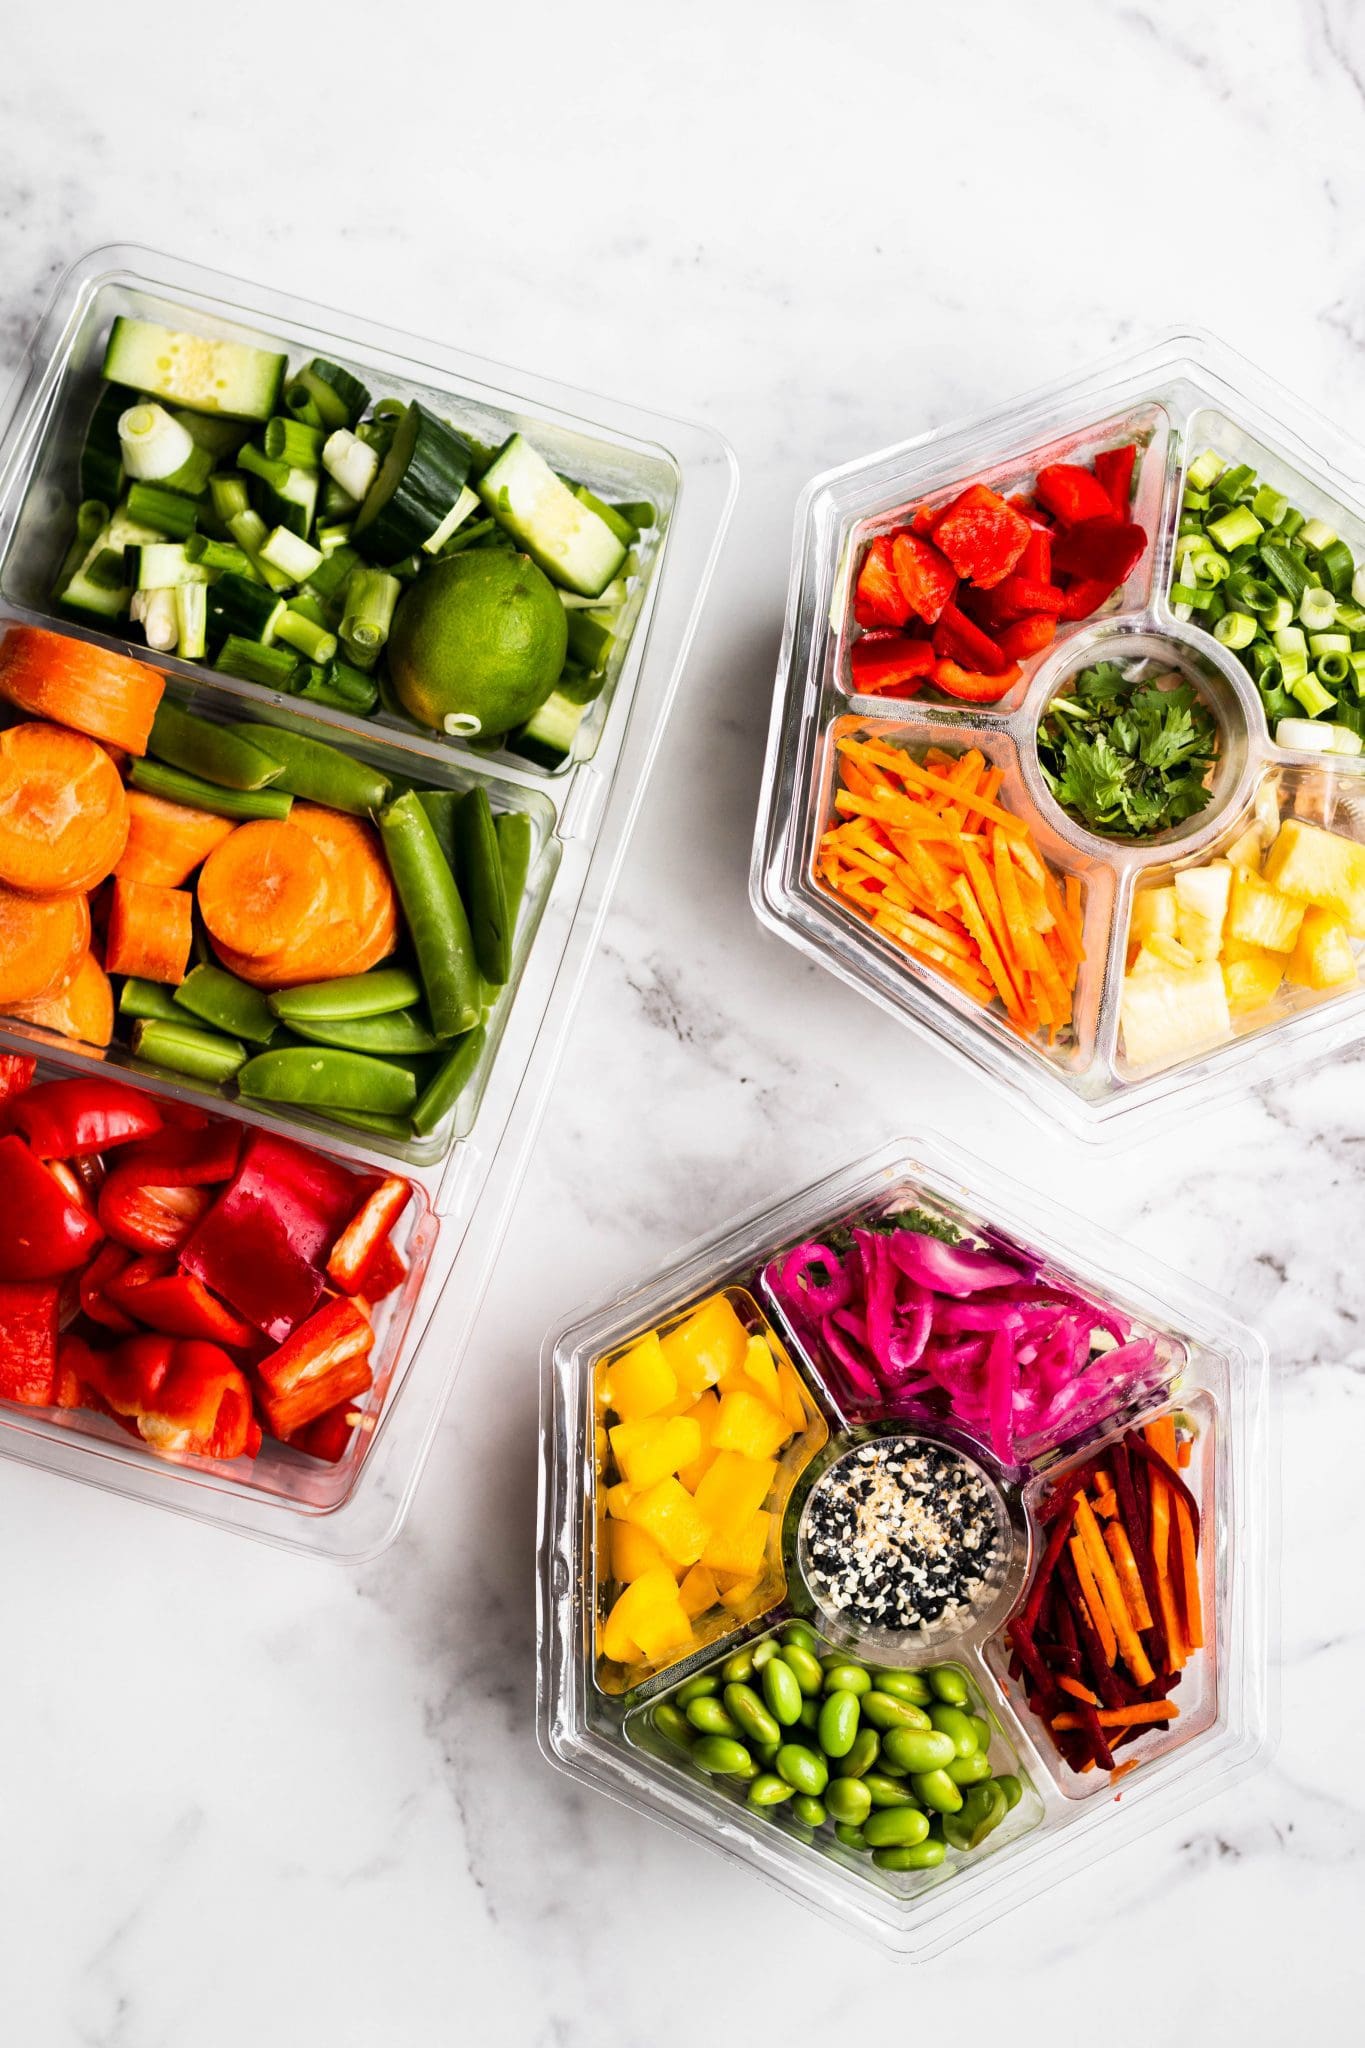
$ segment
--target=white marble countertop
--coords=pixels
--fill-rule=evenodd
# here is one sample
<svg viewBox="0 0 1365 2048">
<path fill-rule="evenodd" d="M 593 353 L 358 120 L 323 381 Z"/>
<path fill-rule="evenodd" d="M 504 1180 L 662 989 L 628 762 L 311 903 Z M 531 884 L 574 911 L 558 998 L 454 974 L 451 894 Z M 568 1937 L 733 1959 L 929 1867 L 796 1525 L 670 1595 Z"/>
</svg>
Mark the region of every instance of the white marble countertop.
<svg viewBox="0 0 1365 2048">
<path fill-rule="evenodd" d="M 296 1560 L 16 1466 L 0 1463 L 0 2035 L 15 2048 L 234 2048 L 239 2041 L 363 2048 L 668 2048 L 709 2038 L 689 1999 L 700 1979 L 728 2040 L 756 2038 L 800 1978 L 803 2040 L 926 2021 L 1039 2044 L 1096 2030 L 1119 2045 L 1169 2036 L 1261 2044 L 1331 2026 L 1359 1981 L 1365 1806 L 1350 1740 L 1365 1687 L 1365 1605 L 1348 1530 L 1365 1415 L 1365 1272 L 1356 1247 L 1364 1068 L 1348 1059 L 1110 1163 L 1039 1133 L 947 1060 L 756 930 L 744 888 L 796 491 L 812 471 L 1006 397 L 1172 321 L 1202 322 L 1365 435 L 1365 294 L 1358 245 L 1365 13 L 1344 0 L 959 8 L 692 5 L 653 29 L 615 9 L 369 9 L 347 0 L 311 17 L 251 5 L 146 25 L 81 1 L 10 22 L 0 89 L 0 370 L 7 370 L 60 269 L 96 244 L 132 239 L 716 425 L 736 444 L 744 477 L 738 516 L 506 1250 L 406 1532 L 378 1563 L 357 1573 Z M 916 1124 L 932 1125 L 1225 1291 L 1269 1336 L 1282 1388 L 1284 1740 L 1267 1773 L 1014 1914 L 968 1948 L 908 1974 L 656 1824 L 581 1792 L 540 1762 L 532 1736 L 536 1354 L 548 1324 L 732 1213 Z"/>
</svg>

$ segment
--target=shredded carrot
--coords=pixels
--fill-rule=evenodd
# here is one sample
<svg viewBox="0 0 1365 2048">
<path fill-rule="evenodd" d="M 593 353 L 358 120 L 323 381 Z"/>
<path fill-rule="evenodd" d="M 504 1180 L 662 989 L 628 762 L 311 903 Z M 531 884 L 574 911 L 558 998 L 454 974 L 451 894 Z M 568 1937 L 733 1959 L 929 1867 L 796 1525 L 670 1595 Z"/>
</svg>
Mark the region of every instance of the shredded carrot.
<svg viewBox="0 0 1365 2048">
<path fill-rule="evenodd" d="M 1175 1503 L 1181 1567 L 1182 1603 L 1182 1621 L 1184 1640 L 1190 1650 L 1203 1647 L 1203 1628 L 1197 1556 L 1192 1520 L 1189 1509 L 1183 1500 L 1177 1498 Z"/>
<path fill-rule="evenodd" d="M 1069 1676 L 1060 1676 L 1057 1681 L 1059 1689 L 1088 1704 L 1098 1706 L 1099 1702 L 1098 1695 L 1076 1679 Z"/>
<path fill-rule="evenodd" d="M 1091 1563 L 1094 1579 L 1113 1628 L 1118 1647 L 1136 1683 L 1142 1687 L 1154 1682 L 1155 1674 L 1135 1629 L 1112 1561 L 1087 1498 L 1082 1492 L 1077 1498 L 1075 1526 Z"/>
<path fill-rule="evenodd" d="M 1096 1717 L 1104 1728 L 1125 1728 L 1170 1720 L 1178 1717 L 1179 1709 L 1174 1701 L 1164 1698 L 1112 1709 L 1098 1708 Z M 1082 1716 L 1067 1713 L 1052 1717 L 1050 1725 L 1057 1730 L 1077 1729 L 1085 1725 Z"/>
<path fill-rule="evenodd" d="M 1154 1470 L 1150 1476 L 1151 1527 L 1150 1546 L 1157 1579 L 1157 1589 L 1162 1621 L 1173 1668 L 1181 1670 L 1188 1658 L 1170 1574 L 1171 1493 L 1166 1481 Z M 1147 1426 L 1143 1434 L 1154 1449 L 1161 1451 L 1166 1438 L 1159 1422 Z"/>
<path fill-rule="evenodd" d="M 1134 1628 L 1139 1632 L 1153 1627 L 1153 1618 L 1127 1531 L 1119 1520 L 1112 1520 L 1104 1531 L 1104 1540 L 1113 1563 Z"/>
<path fill-rule="evenodd" d="M 1100 1641 L 1107 1666 L 1112 1667 L 1116 1661 L 1117 1649 L 1116 1634 L 1095 1580 L 1087 1548 L 1080 1536 L 1072 1536 L 1067 1542 L 1089 1614 Z"/>
<path fill-rule="evenodd" d="M 1105 1519 L 1113 1518 L 1118 1512 L 1117 1494 L 1112 1487 L 1105 1491 L 1101 1492 L 1093 1503 L 1093 1511 L 1098 1518 Z"/>
</svg>

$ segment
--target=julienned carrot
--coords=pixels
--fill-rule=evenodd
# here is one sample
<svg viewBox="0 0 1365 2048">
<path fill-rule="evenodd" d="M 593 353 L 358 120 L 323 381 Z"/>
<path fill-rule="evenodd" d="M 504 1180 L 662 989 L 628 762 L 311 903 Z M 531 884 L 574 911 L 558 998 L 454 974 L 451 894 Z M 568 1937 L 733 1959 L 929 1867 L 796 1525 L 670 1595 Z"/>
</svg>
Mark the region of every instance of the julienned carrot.
<svg viewBox="0 0 1365 2048">
<path fill-rule="evenodd" d="M 9 1014 L 21 1020 L 99 1047 L 109 1046 L 113 1036 L 114 1006 L 112 991 L 108 977 L 92 954 L 87 951 L 65 990 L 23 1004 L 13 1003 Z"/>
<path fill-rule="evenodd" d="M 1037 851 L 1026 824 L 997 803 L 1004 771 L 990 766 L 975 747 L 957 758 L 931 748 L 921 761 L 882 741 L 849 737 L 839 740 L 841 786 L 834 795 L 835 819 L 820 841 L 815 872 L 824 885 L 912 956 L 943 975 L 984 1007 L 999 1002 L 1013 1028 L 1028 1038 L 1045 1029 L 1051 1041 L 1070 1024 L 1080 951 L 1080 882 L 1068 876 L 1065 892 Z"/>
<path fill-rule="evenodd" d="M 1154 1682 L 1155 1674 L 1134 1626 L 1123 1591 L 1088 1500 L 1083 1494 L 1077 1504 L 1076 1529 L 1084 1546 L 1119 1648 L 1135 1682 L 1142 1687 Z"/>
<path fill-rule="evenodd" d="M 1141 1702 L 1119 1708 L 1102 1708 L 1097 1710 L 1096 1717 L 1103 1728 L 1128 1728 L 1178 1718 L 1179 1708 L 1172 1700 L 1164 1699 Z M 1053 1717 L 1050 1725 L 1057 1730 L 1075 1729 L 1084 1725 L 1079 1715 L 1065 1713 Z"/>
<path fill-rule="evenodd" d="M 0 694 L 23 710 L 139 755 L 145 754 L 151 727 L 164 687 L 161 676 L 141 662 L 41 628 L 11 625 L 0 648 Z"/>
<path fill-rule="evenodd" d="M 112 888 L 104 958 L 108 971 L 176 985 L 185 979 L 192 942 L 192 897 L 186 892 L 116 877 Z"/>
<path fill-rule="evenodd" d="M 215 848 L 236 829 L 230 819 L 174 803 L 132 788 L 126 793 L 129 823 L 128 840 L 114 872 L 133 880 L 174 888 L 182 886 Z"/>
<path fill-rule="evenodd" d="M 1090 1619 L 1101 1644 L 1106 1664 L 1112 1668 L 1117 1657 L 1117 1642 L 1116 1633 L 1095 1579 L 1087 1547 L 1082 1537 L 1076 1534 L 1069 1539 L 1068 1547 L 1077 1575 Z"/>
<path fill-rule="evenodd" d="M 1112 1561 L 1134 1629 L 1140 1632 L 1153 1627 L 1153 1619 L 1143 1586 L 1136 1559 L 1127 1532 L 1120 1522 L 1113 1520 L 1104 1530 L 1104 1541 Z"/>
<path fill-rule="evenodd" d="M 1203 1647 L 1202 1603 L 1200 1593 L 1197 1555 L 1192 1519 L 1184 1501 L 1177 1498 L 1175 1504 L 1178 1533 L 1182 1603 L 1182 1628 L 1186 1646 L 1191 1651 Z"/>
<path fill-rule="evenodd" d="M 31 721 L 0 731 L 0 881 L 29 894 L 50 894 L 92 888 L 112 871 L 124 848 L 129 826 L 121 776 L 107 752 L 92 738 L 43 721 Z"/>
<path fill-rule="evenodd" d="M 0 884 L 0 1006 L 29 1003 L 60 993 L 69 985 L 90 945 L 91 929 L 87 898 L 78 892 L 46 897 L 27 897 Z"/>
<path fill-rule="evenodd" d="M 200 913 L 211 938 L 241 952 L 266 959 L 296 940 L 300 932 L 310 927 L 321 906 L 329 877 L 322 856 L 309 834 L 288 821 L 257 820 L 239 825 L 205 860 L 196 889 Z"/>
<path fill-rule="evenodd" d="M 1071 1696 L 1092 1706 L 1098 1707 L 1099 1703 L 1098 1695 L 1085 1686 L 1080 1681 L 1069 1676 L 1060 1676 L 1057 1681 L 1058 1688 Z"/>
<path fill-rule="evenodd" d="M 1186 1637 L 1182 1604 L 1176 1596 L 1171 1547 L 1173 1536 L 1178 1553 L 1181 1542 L 1178 1525 L 1172 1518 L 1174 1491 L 1157 1469 L 1150 1471 L 1151 1526 L 1151 1549 L 1156 1573 L 1163 1624 L 1166 1630 L 1173 1668 L 1182 1670 L 1192 1646 Z M 1174 1417 L 1167 1415 L 1157 1418 L 1143 1429 L 1143 1440 L 1168 1465 L 1175 1450 Z"/>
</svg>

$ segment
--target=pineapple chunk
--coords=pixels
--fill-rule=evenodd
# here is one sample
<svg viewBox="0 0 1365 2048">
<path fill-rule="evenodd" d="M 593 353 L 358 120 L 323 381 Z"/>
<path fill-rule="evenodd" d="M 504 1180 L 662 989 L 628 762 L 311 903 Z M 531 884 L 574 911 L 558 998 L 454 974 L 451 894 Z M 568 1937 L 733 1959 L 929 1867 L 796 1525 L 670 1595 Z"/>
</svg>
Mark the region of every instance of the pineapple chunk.
<svg viewBox="0 0 1365 2048">
<path fill-rule="evenodd" d="M 1297 939 L 1303 916 L 1303 906 L 1248 870 L 1236 869 L 1234 875 L 1226 930 L 1229 937 L 1279 953 L 1290 953 Z"/>
<path fill-rule="evenodd" d="M 1226 940 L 1223 951 L 1222 972 L 1229 1005 L 1233 1011 L 1241 1012 L 1260 1008 L 1270 1001 L 1278 990 L 1285 971 L 1285 956 L 1240 940 Z"/>
<path fill-rule="evenodd" d="M 698 1457 L 701 1450 L 701 1433 L 699 1423 L 686 1417 L 672 1417 L 667 1419 L 649 1418 L 618 1424 L 609 1430 L 609 1439 L 618 1468 L 627 1483 L 639 1492 L 647 1489 Z"/>
<path fill-rule="evenodd" d="M 623 1520 L 617 1520 L 608 1525 L 611 1576 L 624 1584 L 631 1583 L 648 1571 L 668 1567 L 668 1562 L 654 1539 L 643 1529 Z"/>
<path fill-rule="evenodd" d="M 689 1569 L 680 1584 L 679 1595 L 685 1613 L 694 1621 L 720 1600 L 720 1589 L 709 1567 L 697 1563 Z"/>
<path fill-rule="evenodd" d="M 745 1523 L 765 1501 L 775 1481 L 778 1466 L 775 1459 L 754 1459 L 734 1451 L 719 1451 L 695 1494 L 696 1507 L 717 1532 L 728 1532 Z"/>
<path fill-rule="evenodd" d="M 672 1403 L 678 1392 L 676 1377 L 664 1354 L 657 1333 L 651 1332 L 623 1354 L 610 1362 L 607 1369 L 605 1391 L 608 1404 L 622 1422 L 647 1418 Z"/>
<path fill-rule="evenodd" d="M 1175 887 L 1167 886 L 1140 890 L 1134 898 L 1130 927 L 1130 945 L 1141 949 L 1155 932 L 1174 939 L 1178 929 L 1178 901 Z"/>
<path fill-rule="evenodd" d="M 1128 970 L 1129 977 L 1138 977 L 1153 973 L 1163 973 L 1169 971 L 1169 963 L 1164 961 L 1146 945 L 1139 949 Z"/>
<path fill-rule="evenodd" d="M 613 1606 L 604 1631 L 604 1650 L 620 1636 L 636 1643 L 645 1660 L 652 1662 L 692 1641 L 692 1624 L 682 1605 L 676 1580 L 666 1568 L 646 1573 L 626 1587 Z"/>
<path fill-rule="evenodd" d="M 760 1570 L 764 1560 L 773 1516 L 760 1508 L 736 1528 L 715 1532 L 705 1546 L 701 1559 L 712 1571 L 754 1574 Z"/>
<path fill-rule="evenodd" d="M 1284 895 L 1335 913 L 1353 936 L 1365 936 L 1365 845 L 1295 817 L 1284 823 L 1264 866 L 1264 880 Z"/>
<path fill-rule="evenodd" d="M 1176 876 L 1174 886 L 1177 902 L 1177 938 L 1200 963 L 1218 959 L 1224 923 L 1227 917 L 1233 869 L 1226 863 L 1217 861 L 1200 868 L 1184 871 Z"/>
<path fill-rule="evenodd" d="M 1126 978 L 1120 1007 L 1125 1056 L 1139 1066 L 1163 1063 L 1213 1044 L 1231 1033 L 1231 1018 L 1221 969 L 1215 961 L 1189 968 Z"/>
<path fill-rule="evenodd" d="M 1231 867 L 1245 867 L 1259 874 L 1264 844 L 1261 835 L 1255 824 L 1251 824 L 1227 850 L 1223 858 Z"/>
<path fill-rule="evenodd" d="M 1269 848 L 1277 838 L 1281 826 L 1279 777 L 1275 776 L 1266 778 L 1258 788 L 1254 802 L 1254 822 L 1262 847 Z"/>
<path fill-rule="evenodd" d="M 670 1564 L 684 1569 L 700 1560 L 711 1534 L 710 1528 L 698 1510 L 693 1499 L 676 1478 L 670 1476 L 631 1500 L 626 1518 L 646 1531 L 656 1542 Z"/>
<path fill-rule="evenodd" d="M 1345 924 L 1330 912 L 1312 904 L 1306 911 L 1298 941 L 1285 970 L 1285 977 L 1290 983 L 1315 990 L 1327 989 L 1357 983 L 1359 977 L 1356 959 Z"/>
<path fill-rule="evenodd" d="M 744 1389 L 722 1395 L 712 1439 L 715 1449 L 739 1451 L 753 1459 L 772 1458 L 791 1435 L 784 1416 L 756 1394 Z"/>
<path fill-rule="evenodd" d="M 1146 949 L 1154 960 L 1165 970 L 1188 971 L 1197 967 L 1200 963 L 1194 954 L 1178 940 L 1159 932 L 1154 932 L 1149 938 Z"/>
<path fill-rule="evenodd" d="M 731 1301 L 724 1295 L 715 1295 L 662 1340 L 662 1349 L 681 1389 L 698 1396 L 706 1387 L 717 1384 L 728 1371 L 742 1372 L 748 1334 Z"/>
</svg>

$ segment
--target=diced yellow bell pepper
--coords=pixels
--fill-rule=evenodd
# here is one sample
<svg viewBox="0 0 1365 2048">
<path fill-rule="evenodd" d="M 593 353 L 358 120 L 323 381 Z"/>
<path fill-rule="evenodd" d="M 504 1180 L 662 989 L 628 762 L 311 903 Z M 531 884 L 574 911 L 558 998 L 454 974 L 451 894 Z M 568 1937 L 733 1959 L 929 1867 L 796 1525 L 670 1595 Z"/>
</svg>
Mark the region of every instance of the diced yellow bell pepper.
<svg viewBox="0 0 1365 2048">
<path fill-rule="evenodd" d="M 605 1497 L 607 1514 L 611 1517 L 621 1519 L 626 1517 L 630 1503 L 635 1496 L 636 1490 L 622 1480 L 607 1488 Z"/>
<path fill-rule="evenodd" d="M 716 1455 L 711 1442 L 716 1418 L 719 1412 L 719 1395 L 709 1388 L 685 1411 L 688 1418 L 696 1422 L 701 1433 L 701 1448 L 697 1457 L 679 1468 L 679 1478 L 688 1491 L 694 1493 Z"/>
<path fill-rule="evenodd" d="M 732 1303 L 723 1295 L 716 1295 L 706 1302 L 661 1341 L 663 1351 L 680 1387 L 697 1395 L 720 1380 L 727 1369 L 742 1370 L 748 1335 Z"/>
<path fill-rule="evenodd" d="M 744 1363 L 745 1376 L 763 1398 L 776 1408 L 781 1407 L 776 1360 L 768 1343 L 762 1335 L 752 1335 L 748 1338 Z"/>
<path fill-rule="evenodd" d="M 1294 817 L 1285 820 L 1264 864 L 1264 880 L 1284 895 L 1335 913 L 1353 936 L 1365 936 L 1365 844 Z"/>
<path fill-rule="evenodd" d="M 1130 947 L 1142 947 L 1155 932 L 1171 938 L 1177 937 L 1177 915 L 1178 905 L 1175 887 L 1169 886 L 1140 889 L 1134 899 L 1130 927 Z"/>
<path fill-rule="evenodd" d="M 608 1363 L 606 1390 L 608 1404 L 619 1420 L 626 1422 L 649 1417 L 673 1402 L 678 1391 L 676 1377 L 664 1354 L 657 1332 L 651 1332 L 622 1355 Z"/>
<path fill-rule="evenodd" d="M 642 1575 L 625 1588 L 612 1609 L 604 1635 L 604 1650 L 609 1636 L 615 1641 L 616 1632 L 636 1642 L 645 1661 L 654 1661 L 692 1641 L 691 1621 L 683 1609 L 676 1580 L 665 1567 Z"/>
<path fill-rule="evenodd" d="M 713 1446 L 718 1450 L 734 1450 L 756 1459 L 770 1458 L 776 1455 L 791 1433 L 784 1416 L 756 1394 L 746 1389 L 723 1394 L 712 1437 Z"/>
<path fill-rule="evenodd" d="M 736 1579 L 719 1594 L 720 1603 L 730 1612 L 739 1612 L 747 1607 L 761 1581 L 762 1573 L 742 1576 Z"/>
<path fill-rule="evenodd" d="M 652 1536 L 644 1529 L 624 1520 L 617 1520 L 608 1525 L 611 1576 L 623 1584 L 631 1583 L 647 1571 L 660 1568 L 671 1569 L 665 1556 Z"/>
<path fill-rule="evenodd" d="M 777 1463 L 775 1459 L 754 1459 L 735 1451 L 722 1450 L 716 1453 L 712 1465 L 695 1492 L 696 1507 L 717 1533 L 729 1532 L 745 1524 L 765 1501 L 776 1479 Z"/>
<path fill-rule="evenodd" d="M 747 1574 L 758 1573 L 763 1563 L 773 1516 L 760 1508 L 744 1523 L 735 1528 L 714 1532 L 702 1552 L 701 1561 L 714 1571 Z"/>
<path fill-rule="evenodd" d="M 609 1431 L 610 1444 L 619 1470 L 627 1483 L 639 1491 L 648 1488 L 699 1456 L 701 1445 L 700 1425 L 686 1417 L 650 1418 L 616 1424 Z"/>
<path fill-rule="evenodd" d="M 1306 910 L 1298 941 L 1285 970 L 1285 979 L 1293 984 L 1317 990 L 1356 984 L 1359 978 L 1357 962 L 1346 926 L 1340 918 L 1315 905 Z"/>
<path fill-rule="evenodd" d="M 803 1398 L 800 1380 L 791 1364 L 786 1359 L 778 1358 L 778 1373 L 781 1410 L 793 1434 L 803 1431 L 807 1426 L 808 1418 Z"/>
<path fill-rule="evenodd" d="M 642 1653 L 638 1644 L 621 1619 L 619 1611 L 623 1593 L 608 1614 L 601 1628 L 600 1639 L 600 1653 L 610 1660 L 627 1666 L 642 1661 Z"/>
<path fill-rule="evenodd" d="M 680 1600 L 686 1614 L 694 1621 L 717 1603 L 720 1597 L 720 1590 L 710 1568 L 697 1563 L 688 1570 L 679 1587 Z"/>
<path fill-rule="evenodd" d="M 1244 868 L 1234 871 L 1226 931 L 1228 937 L 1280 953 L 1290 953 L 1297 939 L 1303 916 L 1304 905 Z"/>
<path fill-rule="evenodd" d="M 649 1489 L 634 1496 L 627 1507 L 626 1518 L 649 1533 L 672 1564 L 680 1568 L 690 1566 L 700 1559 L 712 1532 L 710 1526 L 698 1510 L 692 1497 L 675 1477 L 667 1477 Z"/>
</svg>

